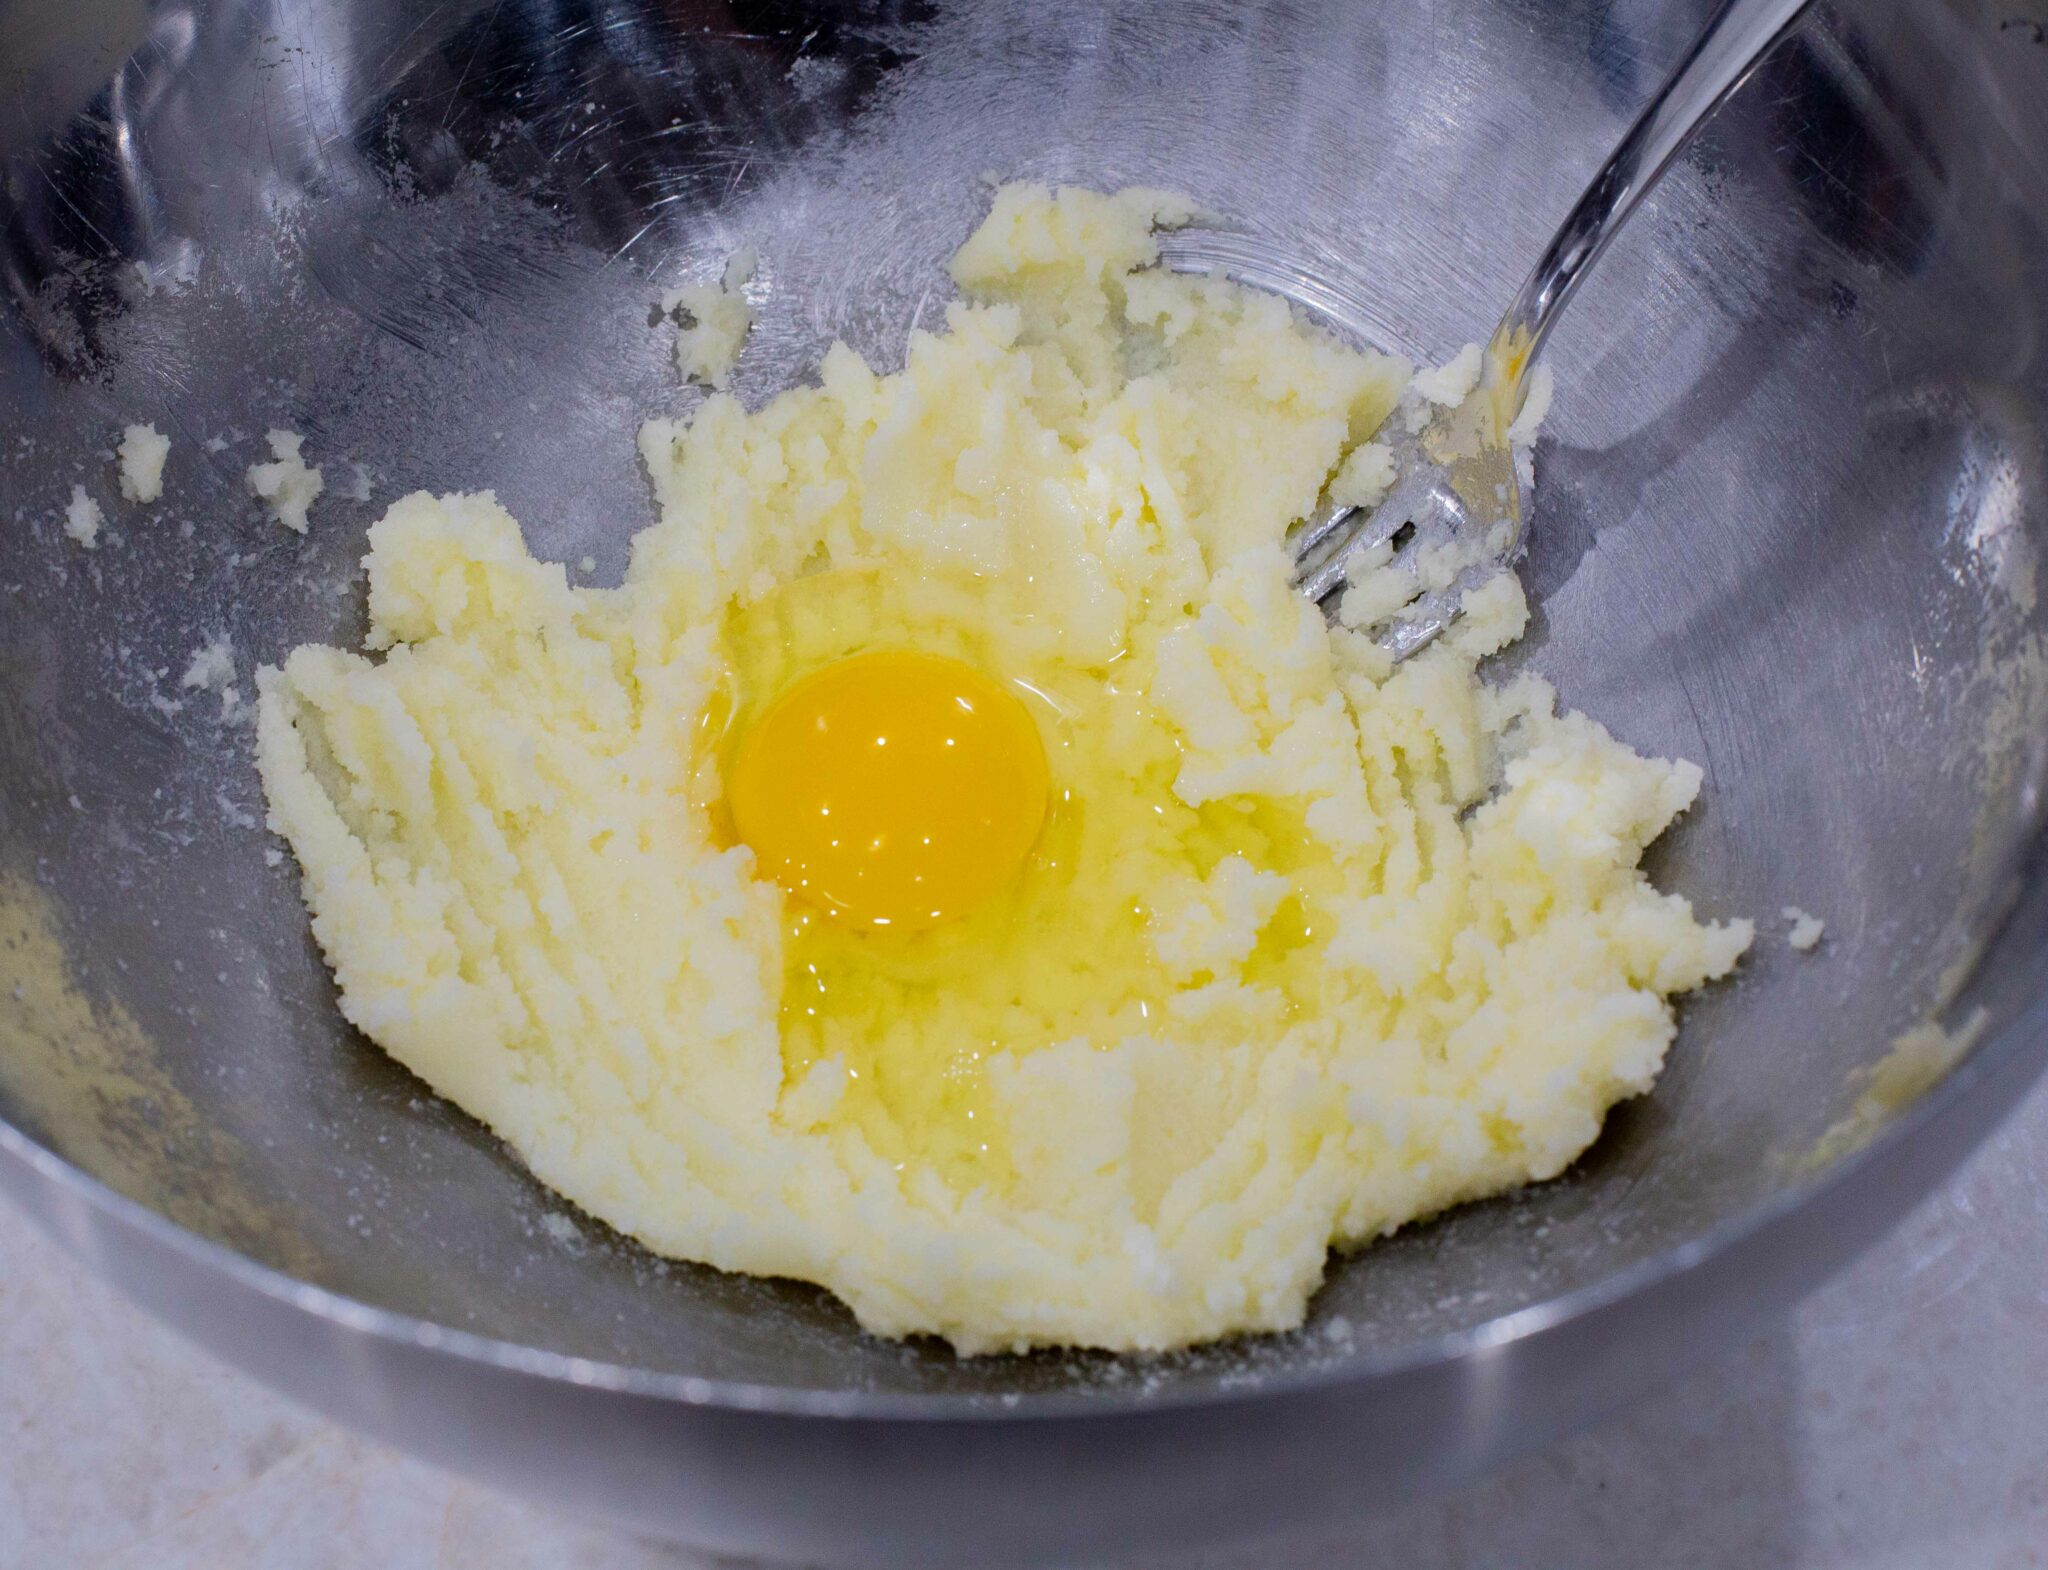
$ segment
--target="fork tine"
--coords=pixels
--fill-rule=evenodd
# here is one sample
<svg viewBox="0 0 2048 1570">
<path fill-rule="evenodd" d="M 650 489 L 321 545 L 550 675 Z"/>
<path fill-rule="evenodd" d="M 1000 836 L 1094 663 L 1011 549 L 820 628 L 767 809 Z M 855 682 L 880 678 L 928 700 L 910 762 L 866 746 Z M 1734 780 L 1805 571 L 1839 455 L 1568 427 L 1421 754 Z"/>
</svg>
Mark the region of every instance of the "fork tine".
<svg viewBox="0 0 2048 1570">
<path fill-rule="evenodd" d="M 1419 522 L 1433 501 L 1429 478 L 1412 470 L 1404 474 L 1389 493 L 1368 514 L 1360 509 L 1346 509 L 1322 530 L 1316 543 L 1296 551 L 1297 571 L 1294 582 L 1296 589 L 1319 603 L 1346 584 L 1349 565 L 1356 553 L 1391 539 L 1407 524 Z M 1338 527 L 1348 521 L 1348 531 Z"/>
<path fill-rule="evenodd" d="M 1325 502 L 1306 518 L 1291 539 L 1295 560 L 1299 563 L 1306 562 L 1321 544 L 1356 516 L 1358 509 L 1348 504 Z"/>
</svg>

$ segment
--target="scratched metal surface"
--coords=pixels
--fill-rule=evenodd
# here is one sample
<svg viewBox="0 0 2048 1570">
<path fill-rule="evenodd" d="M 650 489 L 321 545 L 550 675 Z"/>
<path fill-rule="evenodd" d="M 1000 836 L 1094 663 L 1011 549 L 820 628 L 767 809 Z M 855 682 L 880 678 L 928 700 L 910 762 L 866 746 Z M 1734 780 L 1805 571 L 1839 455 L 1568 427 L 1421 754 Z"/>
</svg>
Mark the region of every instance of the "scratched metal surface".
<svg viewBox="0 0 2048 1570">
<path fill-rule="evenodd" d="M 178 681 L 196 644 L 229 634 L 240 680 L 299 641 L 357 636 L 363 529 L 405 490 L 495 487 L 543 552 L 613 578 L 651 507 L 630 443 L 639 418 L 691 407 L 648 310 L 661 285 L 711 276 L 736 243 L 758 248 L 757 326 L 736 385 L 752 401 L 802 378 L 835 336 L 886 367 L 946 297 L 939 264 L 984 204 L 986 174 L 1171 185 L 1240 220 L 1363 338 L 1426 357 L 1481 336 L 1529 257 L 1703 12 L 1692 0 L 1391 0 L 1380 6 L 533 0 L 423 7 L 392 0 L 255 0 L 72 7 L 0 6 L 0 891 L 49 926 L 98 1028 L 139 1046 L 97 1080 L 62 1072 L 68 1047 L 0 1002 L 0 1115 L 128 1192 L 260 1260 L 384 1310 L 630 1367 L 806 1389 L 953 1392 L 969 1398 L 1216 1388 L 1419 1343 L 1600 1281 L 1771 1200 L 1895 1035 L 1958 990 L 1949 1018 L 1982 1006 L 1992 1041 L 2040 992 L 2047 913 L 2038 854 L 2044 694 L 2033 574 L 2048 527 L 2041 420 L 2048 411 L 2048 48 L 1994 8 L 1853 0 L 1810 19 L 1651 202 L 1562 329 L 1526 577 L 1541 613 L 1516 654 L 1633 744 L 1705 765 L 1705 801 L 1655 855 L 1656 875 L 1711 915 L 1757 914 L 1765 932 L 1741 980 L 1693 1001 L 1669 1072 L 1570 1176 L 1524 1197 L 1473 1208 L 1340 1265 L 1304 1333 L 1147 1364 L 1069 1356 L 978 1363 L 867 1339 L 821 1294 L 662 1263 L 560 1210 L 490 1139 L 344 1028 L 285 863 L 268 866 L 247 729 Z M 299 429 L 330 483 L 303 541 L 266 522 L 240 481 L 271 424 Z M 153 420 L 175 441 L 161 505 L 122 504 L 108 454 L 126 421 Z M 64 539 L 57 516 L 74 482 L 103 502 L 109 528 L 91 554 Z M 1796 902 L 1828 919 L 1820 955 L 1792 956 L 1777 911 Z"/>
</svg>

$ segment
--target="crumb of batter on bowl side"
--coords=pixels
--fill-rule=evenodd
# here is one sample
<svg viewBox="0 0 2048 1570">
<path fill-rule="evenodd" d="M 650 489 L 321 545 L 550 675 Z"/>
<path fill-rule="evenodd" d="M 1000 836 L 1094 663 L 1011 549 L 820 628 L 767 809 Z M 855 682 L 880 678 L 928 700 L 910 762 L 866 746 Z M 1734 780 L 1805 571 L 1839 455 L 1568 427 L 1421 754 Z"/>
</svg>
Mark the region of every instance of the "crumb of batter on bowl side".
<svg viewBox="0 0 2048 1570">
<path fill-rule="evenodd" d="M 676 365 L 688 380 L 716 389 L 724 389 L 755 317 L 742 292 L 757 268 L 757 254 L 749 247 L 730 255 L 718 284 L 683 285 L 663 293 L 660 310 L 682 323 L 673 349 Z"/>
<path fill-rule="evenodd" d="M 1811 951 L 1819 945 L 1825 933 L 1825 922 L 1794 904 L 1783 907 L 1781 915 L 1789 925 L 1787 940 L 1790 947 L 1801 952 Z"/>
<path fill-rule="evenodd" d="M 191 656 L 181 678 L 181 686 L 186 689 L 217 690 L 233 680 L 235 671 L 231 639 L 223 634 L 197 647 Z"/>
<path fill-rule="evenodd" d="M 125 499 L 145 504 L 157 501 L 162 495 L 164 469 L 170 446 L 170 438 L 158 432 L 152 424 L 131 424 L 125 427 L 117 449 L 119 490 Z"/>
<path fill-rule="evenodd" d="M 1447 634 L 1404 663 L 1293 591 L 1287 534 L 1336 480 L 1362 497 L 1385 477 L 1371 445 L 1412 381 L 1410 365 L 1324 337 L 1273 295 L 1159 268 L 1154 230 L 1192 212 L 1177 196 L 1006 185 L 950 263 L 961 296 L 886 376 L 839 343 L 808 384 L 750 411 L 723 393 L 639 433 L 661 516 L 636 538 L 619 588 L 577 587 L 490 494 L 404 496 L 371 528 L 364 651 L 307 646 L 259 674 L 258 767 L 350 1021 L 503 1136 L 544 1183 L 663 1254 L 828 1286 L 877 1334 L 937 1333 L 968 1354 L 1059 1344 L 1145 1350 L 1297 1325 L 1330 1257 L 1448 1207 L 1558 1174 L 1594 1139 L 1610 1105 L 1650 1089 L 1677 1029 L 1671 999 L 1731 970 L 1753 937 L 1748 921 L 1699 921 L 1685 898 L 1653 889 L 1637 861 L 1701 788 L 1696 765 L 1640 757 L 1529 674 L 1488 681 L 1481 663 L 1522 634 L 1528 610 L 1512 574 L 1489 582 Z M 817 723 L 875 724 L 873 744 L 984 745 L 919 694 L 952 692 L 1003 717 L 1002 744 L 1045 778 L 1037 841 L 997 893 L 921 930 L 863 927 L 828 903 L 797 855 L 773 882 L 736 825 L 734 752 L 827 676 L 853 698 Z M 777 824 L 826 859 L 851 853 L 826 816 Z M 1388 593 L 1366 566 L 1349 592 L 1374 605 Z"/>
<path fill-rule="evenodd" d="M 224 632 L 195 648 L 180 679 L 180 688 L 190 691 L 205 691 L 217 694 L 221 703 L 221 719 L 227 723 L 243 718 L 251 705 L 236 683 L 236 671 L 231 637 Z"/>
<path fill-rule="evenodd" d="M 273 517 L 280 525 L 302 535 L 309 530 L 308 510 L 325 488 L 321 468 L 307 465 L 302 458 L 302 435 L 275 427 L 266 433 L 273 460 L 250 465 L 246 472 L 246 483 L 251 494 L 268 504 Z"/>
<path fill-rule="evenodd" d="M 89 550 L 96 547 L 104 515 L 97 501 L 92 498 L 81 484 L 74 484 L 63 515 L 63 530 L 67 537 Z"/>
</svg>

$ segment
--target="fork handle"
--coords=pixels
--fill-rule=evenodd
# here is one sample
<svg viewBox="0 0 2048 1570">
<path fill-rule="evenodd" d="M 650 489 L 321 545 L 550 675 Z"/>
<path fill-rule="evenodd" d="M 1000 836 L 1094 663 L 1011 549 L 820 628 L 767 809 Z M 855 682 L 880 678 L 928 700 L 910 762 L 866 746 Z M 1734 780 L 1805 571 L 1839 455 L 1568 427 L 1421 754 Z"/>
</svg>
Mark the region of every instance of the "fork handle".
<svg viewBox="0 0 2048 1570">
<path fill-rule="evenodd" d="M 1526 375 L 1584 273 L 1597 260 L 1644 195 L 1715 110 L 1807 8 L 1812 0 L 1726 0 L 1650 101 L 1562 223 L 1504 315 L 1488 347 L 1489 380 L 1496 389 L 1504 419 L 1518 415 L 1526 392 Z"/>
</svg>

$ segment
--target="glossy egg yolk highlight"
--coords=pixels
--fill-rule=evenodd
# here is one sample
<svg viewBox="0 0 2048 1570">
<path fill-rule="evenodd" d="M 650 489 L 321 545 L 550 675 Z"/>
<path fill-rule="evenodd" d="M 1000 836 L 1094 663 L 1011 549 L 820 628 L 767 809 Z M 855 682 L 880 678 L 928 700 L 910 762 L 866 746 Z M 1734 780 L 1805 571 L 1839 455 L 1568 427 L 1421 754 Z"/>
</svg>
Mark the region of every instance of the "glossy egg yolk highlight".
<svg viewBox="0 0 2048 1570">
<path fill-rule="evenodd" d="M 897 931 L 923 929 L 968 913 L 1013 880 L 1045 824 L 1049 789 L 1047 762 L 1037 726 L 1019 698 L 972 667 L 953 659 L 911 651 L 879 651 L 843 658 L 801 678 L 775 700 L 741 739 L 726 772 L 726 797 L 735 832 L 756 854 L 762 873 L 849 926 Z"/>
</svg>

